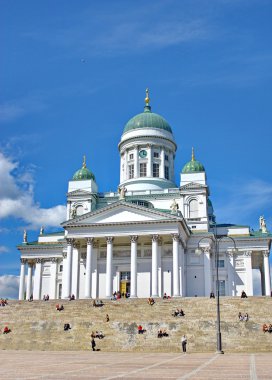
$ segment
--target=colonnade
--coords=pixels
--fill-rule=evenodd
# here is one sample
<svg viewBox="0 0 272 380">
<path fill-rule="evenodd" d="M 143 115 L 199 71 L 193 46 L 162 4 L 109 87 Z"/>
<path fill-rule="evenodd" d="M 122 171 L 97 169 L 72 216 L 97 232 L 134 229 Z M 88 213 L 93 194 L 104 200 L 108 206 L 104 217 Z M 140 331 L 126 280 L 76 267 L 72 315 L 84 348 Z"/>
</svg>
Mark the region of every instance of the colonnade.
<svg viewBox="0 0 272 380">
<path fill-rule="evenodd" d="M 42 281 L 43 263 L 50 261 L 50 299 L 58 298 L 57 291 L 58 261 L 62 259 L 54 258 L 21 258 L 21 264 L 19 290 L 19 300 L 28 299 L 33 295 L 33 299 L 42 299 Z M 63 293 L 62 298 L 67 298 L 74 293 L 77 299 L 79 296 L 79 251 L 76 246 L 74 239 L 67 238 L 67 252 L 63 252 L 63 266 L 62 281 Z M 172 296 L 176 297 L 185 296 L 184 253 L 184 248 L 179 234 L 172 234 L 172 280 L 173 292 Z M 97 248 L 94 237 L 87 238 L 85 282 L 84 286 L 85 290 L 84 297 L 89 298 L 96 297 L 96 288 L 93 293 L 91 288 L 95 288 L 95 283 L 94 272 L 97 271 Z M 161 295 L 160 283 L 159 278 L 161 274 L 161 259 L 160 255 L 161 237 L 158 235 L 152 235 L 151 291 L 151 296 L 155 298 Z M 109 235 L 106 239 L 107 244 L 106 255 L 106 271 L 105 292 L 106 298 L 111 298 L 113 291 L 113 251 L 114 237 Z M 131 274 L 130 285 L 130 294 L 131 298 L 136 298 L 138 294 L 137 291 L 137 250 L 139 237 L 133 234 L 130 238 L 131 249 L 130 262 L 130 270 Z M 269 251 L 263 251 L 263 274 L 262 278 L 264 294 L 270 296 L 271 289 L 270 282 Z M 209 295 L 212 280 L 211 271 L 210 251 L 204 252 L 204 273 L 205 295 Z M 231 297 L 235 295 L 234 266 L 234 257 L 230 252 L 228 273 L 229 277 L 229 286 L 228 293 Z M 251 261 L 251 253 L 247 252 L 248 260 L 248 266 Z M 249 273 L 249 281 L 252 274 L 252 268 L 246 268 Z M 33 277 L 34 267 L 35 269 L 34 282 Z"/>
</svg>

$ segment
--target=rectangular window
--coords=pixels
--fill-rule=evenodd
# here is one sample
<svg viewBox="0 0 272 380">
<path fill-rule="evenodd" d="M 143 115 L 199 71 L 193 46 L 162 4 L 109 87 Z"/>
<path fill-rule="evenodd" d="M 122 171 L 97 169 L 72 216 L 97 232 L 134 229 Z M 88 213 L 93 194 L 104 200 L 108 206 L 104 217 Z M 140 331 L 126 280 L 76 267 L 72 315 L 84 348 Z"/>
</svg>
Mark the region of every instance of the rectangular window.
<svg viewBox="0 0 272 380">
<path fill-rule="evenodd" d="M 130 280 L 130 272 L 126 271 L 128 272 L 121 272 L 120 275 L 120 280 Z"/>
<path fill-rule="evenodd" d="M 129 160 L 133 160 L 133 156 L 134 158 L 133 153 L 132 153 L 130 154 L 129 155 Z"/>
<path fill-rule="evenodd" d="M 219 260 L 218 261 L 218 267 L 220 268 L 224 268 L 225 267 L 224 262 L 224 261 L 225 260 L 221 259 Z"/>
<path fill-rule="evenodd" d="M 129 179 L 135 178 L 134 177 L 134 165 L 129 165 Z"/>
<path fill-rule="evenodd" d="M 59 272 L 63 272 L 63 266 L 62 263 L 59 267 Z"/>
<path fill-rule="evenodd" d="M 140 177 L 146 177 L 147 173 L 147 168 L 146 163 L 140 163 Z"/>
<path fill-rule="evenodd" d="M 167 166 L 165 166 L 165 179 L 169 179 L 169 167 Z"/>
<path fill-rule="evenodd" d="M 165 161 L 168 161 L 169 157 L 168 159 L 168 155 L 165 154 Z"/>
<path fill-rule="evenodd" d="M 225 280 L 219 280 L 219 294 L 220 296 L 224 296 L 226 295 L 225 292 Z"/>
<path fill-rule="evenodd" d="M 155 163 L 153 163 L 153 177 L 159 177 L 159 164 Z"/>
<path fill-rule="evenodd" d="M 159 158 L 159 153 L 158 152 L 154 152 L 154 158 Z"/>
</svg>

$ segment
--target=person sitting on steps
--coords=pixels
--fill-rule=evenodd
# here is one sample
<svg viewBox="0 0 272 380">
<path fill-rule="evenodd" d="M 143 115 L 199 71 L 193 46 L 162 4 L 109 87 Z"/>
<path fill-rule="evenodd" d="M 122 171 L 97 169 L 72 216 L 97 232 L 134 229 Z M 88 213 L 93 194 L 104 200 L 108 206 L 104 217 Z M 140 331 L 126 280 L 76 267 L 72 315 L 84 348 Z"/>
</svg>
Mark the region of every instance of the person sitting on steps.
<svg viewBox="0 0 272 380">
<path fill-rule="evenodd" d="M 65 323 L 64 326 L 64 331 L 69 331 L 67 330 L 71 329 L 71 327 L 69 323 Z"/>
<path fill-rule="evenodd" d="M 106 314 L 106 322 L 109 322 L 110 318 L 109 320 L 109 316 L 110 315 Z"/>
<path fill-rule="evenodd" d="M 8 328 L 8 326 L 5 326 L 3 330 L 3 334 L 7 334 L 11 332 L 11 329 Z"/>
<path fill-rule="evenodd" d="M 210 295 L 210 299 L 213 298 L 215 298 L 215 296 L 213 291 L 211 291 Z"/>
<path fill-rule="evenodd" d="M 247 298 L 246 292 L 243 290 L 241 294 L 241 298 Z"/>
<path fill-rule="evenodd" d="M 154 298 L 150 298 L 152 297 L 148 298 L 148 304 L 152 306 L 152 304 L 153 306 L 155 302 Z"/>
</svg>

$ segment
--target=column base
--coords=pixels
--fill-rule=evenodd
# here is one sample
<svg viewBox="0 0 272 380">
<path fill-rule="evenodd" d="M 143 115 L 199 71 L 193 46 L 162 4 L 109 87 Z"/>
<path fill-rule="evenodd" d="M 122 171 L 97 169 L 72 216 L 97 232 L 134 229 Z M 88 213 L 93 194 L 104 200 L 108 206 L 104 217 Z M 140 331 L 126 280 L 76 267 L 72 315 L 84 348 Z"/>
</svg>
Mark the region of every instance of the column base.
<svg viewBox="0 0 272 380">
<path fill-rule="evenodd" d="M 134 296 L 132 294 L 129 298 L 133 299 L 137 299 L 138 297 L 139 296 Z"/>
<path fill-rule="evenodd" d="M 151 295 L 151 298 L 162 298 L 158 295 Z"/>
<path fill-rule="evenodd" d="M 181 298 L 183 296 L 179 295 L 173 295 L 172 298 Z"/>
</svg>

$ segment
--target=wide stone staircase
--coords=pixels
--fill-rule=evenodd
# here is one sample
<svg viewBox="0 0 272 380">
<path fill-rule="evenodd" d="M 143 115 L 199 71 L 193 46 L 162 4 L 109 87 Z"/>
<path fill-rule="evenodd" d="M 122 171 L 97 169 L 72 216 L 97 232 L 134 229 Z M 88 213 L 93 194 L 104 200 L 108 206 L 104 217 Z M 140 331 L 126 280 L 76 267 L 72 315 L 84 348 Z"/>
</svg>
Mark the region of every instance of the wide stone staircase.
<svg viewBox="0 0 272 380">
<path fill-rule="evenodd" d="M 91 331 L 101 330 L 105 336 L 102 340 L 96 339 L 96 348 L 102 351 L 165 352 L 181 352 L 181 336 L 186 333 L 188 340 L 188 352 L 216 352 L 216 299 L 198 298 L 184 298 L 164 300 L 156 298 L 156 302 L 153 306 L 149 306 L 146 299 L 122 299 L 117 301 L 103 300 L 104 307 L 93 307 L 92 300 L 58 301 L 9 301 L 8 306 L 0 307 L 0 326 L 1 332 L 6 324 L 12 331 L 8 334 L 0 334 L 0 349 L 37 350 L 90 350 Z M 272 323 L 272 297 L 250 297 L 246 299 L 225 297 L 220 297 L 222 345 L 224 352 L 263 352 L 272 351 L 272 333 L 263 333 L 262 328 L 263 323 Z M 185 317 L 175 317 L 171 314 L 177 308 L 182 308 L 185 313 Z M 238 312 L 249 314 L 249 322 L 239 321 Z M 158 338 L 157 333 L 159 329 L 167 329 L 168 337 Z M 64 311 L 58 312 L 55 308 L 56 303 L 64 304 Z M 143 335 L 138 333 L 137 327 L 140 323 L 146 331 Z M 69 323 L 72 328 L 67 331 L 63 331 L 64 323 Z M 106 313 L 110 320 L 106 322 Z"/>
</svg>

